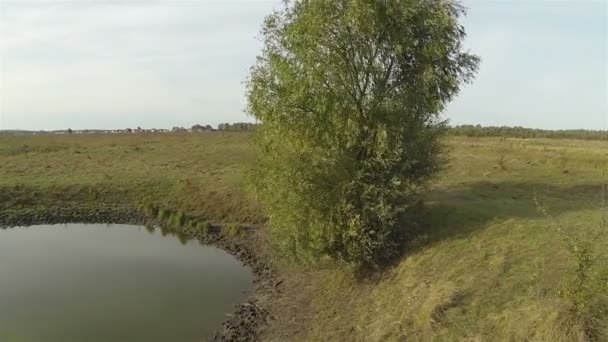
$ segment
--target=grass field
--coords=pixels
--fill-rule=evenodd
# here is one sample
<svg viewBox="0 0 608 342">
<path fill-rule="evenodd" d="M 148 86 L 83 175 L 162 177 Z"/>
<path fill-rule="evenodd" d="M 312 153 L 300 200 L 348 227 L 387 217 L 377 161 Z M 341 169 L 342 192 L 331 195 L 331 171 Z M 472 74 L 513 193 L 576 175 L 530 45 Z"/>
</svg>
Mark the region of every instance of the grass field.
<svg viewBox="0 0 608 342">
<path fill-rule="evenodd" d="M 219 222 L 260 223 L 264 220 L 261 211 L 247 198 L 243 185 L 243 166 L 254 161 L 248 135 L 235 133 L 193 135 L 187 134 L 94 135 L 36 136 L 0 136 L 0 210 L 18 210 L 22 208 L 60 206 L 87 210 L 101 206 L 136 206 L 141 203 L 146 202 Z"/>
<path fill-rule="evenodd" d="M 608 142 L 545 139 L 464 138 L 452 137 L 449 141 L 450 165 L 425 193 L 422 230 L 401 260 L 380 273 L 361 279 L 335 267 L 316 269 L 278 263 L 281 295 L 272 299 L 272 319 L 264 331 L 263 338 L 271 339 L 384 341 L 388 340 L 561 341 L 608 340 L 608 228 L 606 224 L 603 184 L 608 180 Z M 148 202 L 218 222 L 263 224 L 265 215 L 245 191 L 243 174 L 254 160 L 249 135 L 240 133 L 56 136 L 0 137 L 0 215 L 10 215 L 19 211 L 62 206 L 92 211 L 99 205 L 136 207 L 139 203 Z"/>
</svg>

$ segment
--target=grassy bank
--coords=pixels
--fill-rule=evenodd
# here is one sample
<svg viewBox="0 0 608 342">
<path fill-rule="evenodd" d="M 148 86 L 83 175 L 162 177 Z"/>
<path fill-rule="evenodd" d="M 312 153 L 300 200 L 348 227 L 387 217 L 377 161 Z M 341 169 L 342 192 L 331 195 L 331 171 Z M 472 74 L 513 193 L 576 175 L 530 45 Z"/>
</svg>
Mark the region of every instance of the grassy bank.
<svg viewBox="0 0 608 342">
<path fill-rule="evenodd" d="M 313 340 L 561 340 L 608 339 L 607 282 L 601 274 L 608 262 L 608 228 L 602 224 L 602 185 L 608 177 L 608 143 L 598 141 L 454 137 L 449 139 L 451 161 L 449 167 L 427 192 L 423 229 L 404 257 L 386 270 L 369 278 L 358 279 L 337 268 L 316 269 L 278 264 L 280 277 L 279 294 L 269 299 L 272 318 L 263 332 L 263 338 Z M 67 210 L 85 211 L 134 209 L 143 202 L 213 222 L 263 224 L 265 215 L 244 190 L 243 172 L 254 160 L 248 134 L 236 133 L 199 134 L 85 135 L 0 137 L 0 216 Z"/>
<path fill-rule="evenodd" d="M 492 138 L 455 138 L 450 140 L 451 154 L 450 166 L 428 192 L 424 232 L 400 261 L 373 279 L 359 280 L 340 270 L 313 271 L 303 276 L 299 270 L 292 270 L 292 280 L 311 284 L 305 291 L 285 293 L 284 298 L 298 298 L 281 301 L 279 317 L 303 311 L 299 307 L 306 304 L 308 315 L 303 320 L 279 321 L 270 335 L 290 330 L 283 323 L 298 331 L 301 340 L 336 339 L 373 341 L 399 340 L 420 341 L 437 340 L 504 341 L 576 341 L 608 339 L 608 259 L 608 228 L 602 218 L 602 183 L 606 182 L 608 143 L 559 140 L 523 140 Z M 592 271 L 583 269 L 588 258 L 593 260 Z M 305 279 L 320 278 L 314 284 Z M 296 288 L 289 283 L 285 289 Z"/>
<path fill-rule="evenodd" d="M 102 206 L 114 208 L 135 207 L 141 203 L 150 203 L 157 206 L 182 211 L 187 214 L 206 218 L 211 221 L 257 224 L 263 220 L 260 210 L 248 200 L 243 188 L 242 165 L 252 162 L 252 154 L 247 135 L 236 133 L 209 134 L 75 135 L 54 136 L 0 137 L 0 211 L 7 213 L 28 208 L 73 208 L 86 211 Z"/>
</svg>

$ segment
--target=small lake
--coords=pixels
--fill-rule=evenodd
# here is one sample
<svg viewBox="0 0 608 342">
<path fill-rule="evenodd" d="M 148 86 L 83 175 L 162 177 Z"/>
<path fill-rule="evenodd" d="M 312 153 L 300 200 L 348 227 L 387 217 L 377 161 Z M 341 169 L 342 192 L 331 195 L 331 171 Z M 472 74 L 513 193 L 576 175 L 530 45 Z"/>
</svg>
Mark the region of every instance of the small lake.
<svg viewBox="0 0 608 342">
<path fill-rule="evenodd" d="M 160 231 L 137 226 L 93 224 L 69 224 L 65 225 L 44 225 L 0 230 L 0 341 L 67 342 L 115 341 L 119 342 L 158 341 L 200 341 L 217 329 L 236 305 L 244 300 L 252 288 L 253 274 L 232 256 L 220 249 L 169 235 L 164 236 Z"/>
</svg>

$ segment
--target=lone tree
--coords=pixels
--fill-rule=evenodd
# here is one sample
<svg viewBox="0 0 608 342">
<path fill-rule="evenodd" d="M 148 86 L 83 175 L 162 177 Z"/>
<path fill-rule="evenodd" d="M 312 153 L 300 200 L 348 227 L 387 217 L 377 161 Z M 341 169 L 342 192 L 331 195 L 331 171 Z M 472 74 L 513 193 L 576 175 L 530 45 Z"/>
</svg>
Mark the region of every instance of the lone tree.
<svg viewBox="0 0 608 342">
<path fill-rule="evenodd" d="M 262 124 L 256 135 L 258 162 L 253 174 L 254 189 L 267 209 L 274 245 L 286 256 L 305 261 L 328 257 L 348 263 L 357 268 L 379 265 L 401 252 L 402 225 L 399 218 L 416 202 L 416 191 L 442 167 L 442 139 L 447 123 L 439 116 L 445 106 L 458 92 L 462 83 L 472 80 L 480 58 L 464 51 L 462 45 L 466 33 L 457 20 L 466 12 L 457 0 L 294 0 L 286 2 L 284 8 L 267 17 L 262 29 L 264 47 L 248 79 L 248 112 Z"/>
</svg>

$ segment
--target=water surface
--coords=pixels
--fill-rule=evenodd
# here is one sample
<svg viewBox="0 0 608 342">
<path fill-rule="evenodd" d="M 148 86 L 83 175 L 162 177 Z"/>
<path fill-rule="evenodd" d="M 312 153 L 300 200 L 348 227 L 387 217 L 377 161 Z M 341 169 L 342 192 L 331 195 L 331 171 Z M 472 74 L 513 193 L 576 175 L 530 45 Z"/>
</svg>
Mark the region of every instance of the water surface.
<svg viewBox="0 0 608 342">
<path fill-rule="evenodd" d="M 38 226 L 0 230 L 0 341 L 43 341 L 48 342 L 119 341 L 198 341 L 220 327 L 226 316 L 246 295 L 243 290 L 251 290 L 252 273 L 224 251 L 192 241 L 185 241 L 169 235 L 163 236 L 160 231 L 150 231 L 142 227 L 121 225 L 93 225 L 71 224 L 67 225 Z"/>
</svg>

